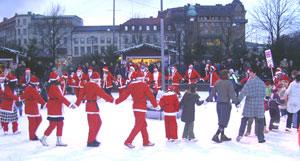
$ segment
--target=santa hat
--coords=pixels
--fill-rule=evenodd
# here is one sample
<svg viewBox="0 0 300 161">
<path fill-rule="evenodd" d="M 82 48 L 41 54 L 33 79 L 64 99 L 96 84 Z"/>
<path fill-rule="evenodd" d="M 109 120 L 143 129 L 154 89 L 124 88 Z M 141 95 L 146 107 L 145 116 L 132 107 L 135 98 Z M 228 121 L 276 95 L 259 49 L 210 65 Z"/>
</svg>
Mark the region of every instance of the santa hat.
<svg viewBox="0 0 300 161">
<path fill-rule="evenodd" d="M 93 71 L 93 68 L 91 67 L 89 67 L 88 71 Z"/>
<path fill-rule="evenodd" d="M 99 80 L 100 78 L 100 74 L 97 72 L 93 72 L 92 77 L 91 79 L 94 80 Z"/>
<path fill-rule="evenodd" d="M 190 64 L 189 67 L 193 67 L 193 64 Z"/>
<path fill-rule="evenodd" d="M 59 75 L 55 72 L 51 72 L 49 76 L 49 81 L 54 81 L 59 79 Z"/>
<path fill-rule="evenodd" d="M 281 80 L 284 80 L 290 82 L 290 80 L 288 76 L 284 74 L 281 76 Z"/>
<path fill-rule="evenodd" d="M 0 74 L 0 80 L 4 80 L 5 79 L 5 75 L 4 74 Z"/>
<path fill-rule="evenodd" d="M 176 70 L 177 70 L 177 67 L 175 66 L 171 67 Z"/>
<path fill-rule="evenodd" d="M 108 67 L 103 67 L 103 71 L 108 71 Z"/>
<path fill-rule="evenodd" d="M 282 71 L 283 70 L 282 67 L 280 67 L 280 66 L 276 68 L 276 71 Z"/>
<path fill-rule="evenodd" d="M 61 76 L 64 78 L 68 78 L 68 73 L 65 73 Z"/>
<path fill-rule="evenodd" d="M 30 81 L 31 84 L 39 84 L 38 78 L 35 76 L 31 76 Z"/>
<path fill-rule="evenodd" d="M 80 65 L 77 69 L 77 71 L 82 71 L 82 67 Z"/>
<path fill-rule="evenodd" d="M 251 71 L 252 73 L 252 68 L 248 68 L 246 72 L 248 75 Z"/>
<path fill-rule="evenodd" d="M 275 73 L 275 75 L 281 74 L 283 72 L 280 70 L 276 70 Z"/>
<path fill-rule="evenodd" d="M 229 56 L 227 59 L 227 61 L 231 61 L 232 60 Z"/>
<path fill-rule="evenodd" d="M 25 72 L 30 72 L 31 71 L 30 68 L 26 68 Z"/>
<path fill-rule="evenodd" d="M 215 71 L 216 69 L 216 67 L 212 65 L 211 64 L 210 69 L 211 71 Z"/>
<path fill-rule="evenodd" d="M 149 68 L 147 67 L 144 68 L 147 70 L 149 70 Z"/>
<path fill-rule="evenodd" d="M 13 75 L 9 78 L 9 82 L 15 82 L 19 80 L 14 76 Z"/>
<path fill-rule="evenodd" d="M 144 79 L 144 74 L 140 71 L 138 71 L 136 75 L 136 79 Z"/>
</svg>

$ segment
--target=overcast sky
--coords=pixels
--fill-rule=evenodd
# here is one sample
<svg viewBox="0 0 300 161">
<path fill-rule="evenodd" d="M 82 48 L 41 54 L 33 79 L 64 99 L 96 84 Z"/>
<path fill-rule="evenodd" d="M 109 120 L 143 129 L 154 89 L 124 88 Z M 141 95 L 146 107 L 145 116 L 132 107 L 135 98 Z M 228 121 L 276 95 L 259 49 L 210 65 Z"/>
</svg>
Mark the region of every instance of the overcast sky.
<svg viewBox="0 0 300 161">
<path fill-rule="evenodd" d="M 34 13 L 45 14 L 51 7 L 52 3 L 56 4 L 57 3 L 61 4 L 65 8 L 64 14 L 69 15 L 76 15 L 80 17 L 84 20 L 84 25 L 112 25 L 112 16 L 113 0 L 0 0 L 0 20 L 2 21 L 4 16 L 9 18 L 13 17 L 15 13 L 23 14 L 31 11 Z M 160 0 L 116 0 L 116 24 L 120 24 L 133 17 L 149 17 L 151 16 L 156 17 L 158 12 L 160 9 Z M 165 9 L 170 8 L 182 6 L 186 5 L 188 3 L 193 4 L 198 3 L 202 5 L 210 5 L 221 4 L 225 5 L 232 2 L 234 0 L 164 0 L 163 8 Z M 258 0 L 241 0 L 247 10 L 251 10 Z"/>
</svg>

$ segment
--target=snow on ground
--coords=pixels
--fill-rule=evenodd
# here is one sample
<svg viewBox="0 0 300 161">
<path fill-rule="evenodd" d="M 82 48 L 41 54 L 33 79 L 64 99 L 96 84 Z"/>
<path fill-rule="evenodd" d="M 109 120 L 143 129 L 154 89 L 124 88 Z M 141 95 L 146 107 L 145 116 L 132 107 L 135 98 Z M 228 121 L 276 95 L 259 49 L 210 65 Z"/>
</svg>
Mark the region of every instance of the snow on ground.
<svg viewBox="0 0 300 161">
<path fill-rule="evenodd" d="M 217 117 L 215 103 L 209 103 L 206 107 L 202 106 L 197 107 L 196 112 L 196 118 L 194 130 L 198 142 L 187 142 L 183 141 L 177 144 L 167 142 L 165 137 L 164 122 L 159 120 L 147 120 L 150 141 L 155 143 L 155 147 L 143 147 L 141 135 L 137 136 L 133 143 L 137 147 L 133 149 L 129 149 L 123 145 L 134 125 L 134 118 L 131 105 L 133 101 L 129 98 L 118 106 L 100 100 L 99 105 L 101 112 L 102 126 L 97 138 L 102 144 L 97 148 L 90 148 L 86 147 L 88 131 L 87 117 L 85 111 L 85 103 L 76 109 L 65 109 L 65 117 L 63 133 L 63 142 L 67 143 L 68 147 L 56 147 L 56 131 L 54 130 L 48 139 L 49 147 L 43 147 L 39 141 L 33 142 L 28 140 L 28 122 L 25 116 L 19 118 L 19 129 L 23 132 L 19 135 L 7 135 L 6 137 L 1 129 L 0 136 L 0 161 L 60 161 L 99 160 L 103 161 L 128 160 L 141 160 L 145 161 L 160 160 L 211 160 L 216 160 L 271 161 L 300 161 L 300 152 L 298 144 L 298 136 L 295 129 L 290 133 L 284 132 L 286 121 L 281 121 L 279 132 L 271 132 L 265 135 L 267 143 L 259 144 L 257 138 L 253 133 L 254 128 L 251 135 L 243 138 L 240 143 L 235 141 L 238 131 L 240 125 L 242 109 L 237 110 L 234 106 L 231 115 L 229 125 L 225 132 L 228 136 L 233 138 L 234 141 L 217 144 L 211 141 L 211 139 L 217 129 Z M 41 137 L 48 126 L 49 122 L 46 119 L 46 110 L 41 110 L 43 120 L 37 132 L 37 136 Z M 184 123 L 178 118 L 178 135 L 181 139 Z M 202 99 L 207 97 L 208 92 L 198 92 Z M 71 102 L 75 102 L 75 96 L 66 96 Z M 269 114 L 266 112 L 267 125 L 269 121 Z M 115 98 L 119 95 L 113 92 Z"/>
</svg>

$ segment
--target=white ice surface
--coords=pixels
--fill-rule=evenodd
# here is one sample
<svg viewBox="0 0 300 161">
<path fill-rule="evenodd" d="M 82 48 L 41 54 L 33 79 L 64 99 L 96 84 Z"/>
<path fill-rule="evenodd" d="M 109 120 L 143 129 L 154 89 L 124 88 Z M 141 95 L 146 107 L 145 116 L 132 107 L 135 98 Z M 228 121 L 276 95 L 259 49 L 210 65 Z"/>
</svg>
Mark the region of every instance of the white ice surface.
<svg viewBox="0 0 300 161">
<path fill-rule="evenodd" d="M 211 139 L 217 129 L 217 117 L 215 103 L 209 103 L 206 107 L 202 106 L 197 107 L 194 131 L 198 142 L 183 142 L 176 144 L 167 142 L 165 137 L 164 122 L 157 120 L 147 120 L 150 141 L 155 143 L 155 147 L 143 147 L 141 135 L 139 133 L 133 143 L 137 148 L 131 149 L 126 148 L 123 144 L 133 127 L 134 123 L 134 118 L 131 105 L 133 104 L 130 97 L 120 105 L 114 105 L 101 100 L 99 104 L 101 112 L 102 125 L 97 138 L 102 143 L 100 147 L 96 148 L 90 148 L 86 147 L 88 128 L 87 119 L 85 111 L 85 104 L 81 104 L 79 108 L 75 109 L 65 109 L 65 117 L 62 141 L 69 145 L 66 147 L 56 147 L 56 130 L 54 130 L 48 139 L 49 147 L 43 147 L 39 141 L 32 142 L 28 140 L 28 122 L 25 116 L 19 118 L 19 129 L 23 132 L 19 135 L 12 135 L 10 123 L 9 128 L 9 135 L 4 136 L 3 130 L 0 130 L 0 161 L 77 161 L 82 160 L 86 161 L 91 160 L 105 161 L 116 160 L 141 160 L 145 161 L 172 160 L 198 160 L 206 161 L 213 160 L 224 161 L 228 160 L 233 161 L 300 161 L 300 149 L 298 145 L 298 136 L 295 129 L 290 133 L 284 132 L 286 122 L 281 119 L 280 130 L 277 132 L 271 132 L 265 135 L 266 143 L 259 144 L 257 138 L 253 133 L 253 127 L 251 136 L 245 137 L 239 142 L 235 141 L 240 124 L 242 108 L 237 112 L 236 108 L 233 106 L 231 117 L 228 127 L 225 132 L 227 136 L 232 137 L 233 141 L 219 144 L 213 143 Z M 48 126 L 49 122 L 46 119 L 46 110 L 41 110 L 43 120 L 37 132 L 37 136 L 41 137 Z M 178 118 L 178 135 L 181 139 L 184 123 Z M 198 92 L 202 99 L 207 97 L 208 92 Z M 75 96 L 67 96 L 72 103 L 76 101 Z M 266 112 L 267 125 L 269 121 L 269 113 Z M 118 94 L 113 92 L 113 96 L 117 98 Z"/>
</svg>

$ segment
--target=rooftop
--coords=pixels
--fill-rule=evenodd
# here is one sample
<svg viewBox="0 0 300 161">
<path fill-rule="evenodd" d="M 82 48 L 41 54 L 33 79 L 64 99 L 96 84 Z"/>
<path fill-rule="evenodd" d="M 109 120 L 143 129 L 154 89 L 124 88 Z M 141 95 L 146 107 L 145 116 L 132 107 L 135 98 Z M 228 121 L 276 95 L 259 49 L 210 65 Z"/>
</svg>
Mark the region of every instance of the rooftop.
<svg viewBox="0 0 300 161">
<path fill-rule="evenodd" d="M 95 31 L 93 32 L 108 31 L 113 31 L 113 26 L 75 26 L 72 32 L 91 32 Z M 115 31 L 119 31 L 120 30 L 120 26 L 115 26 Z"/>
</svg>

